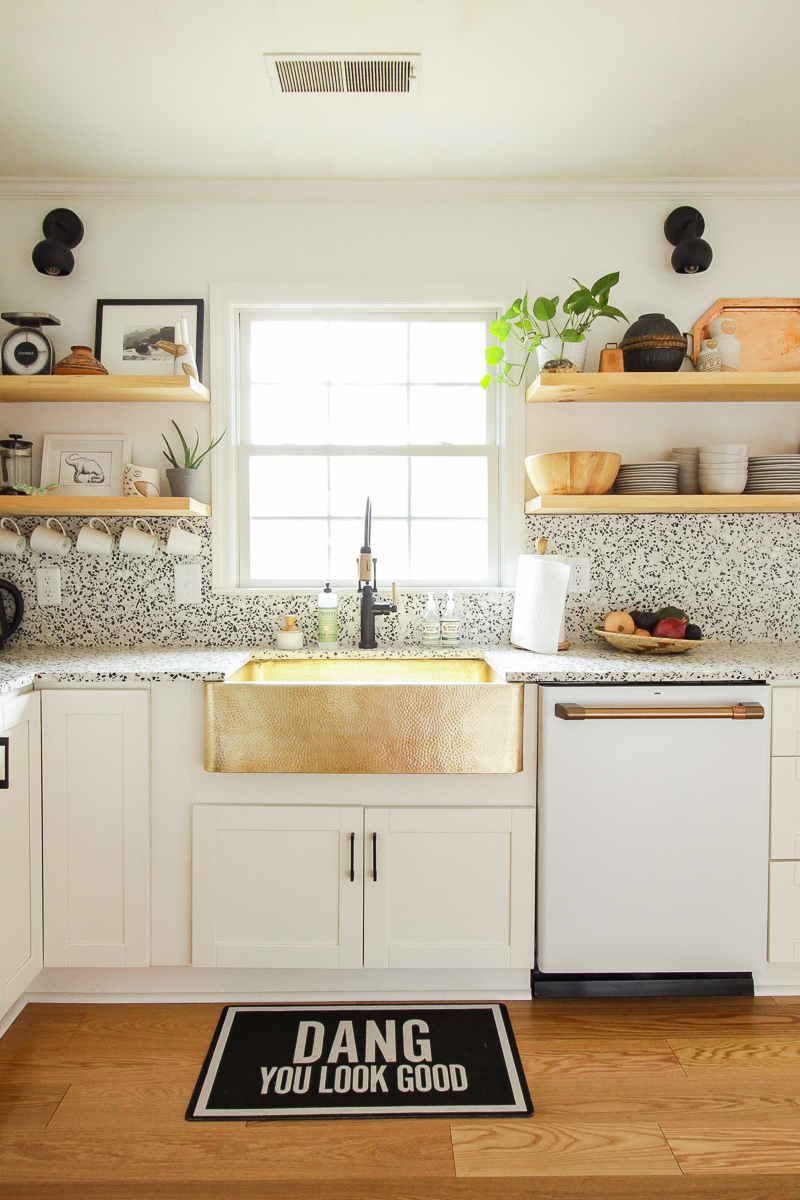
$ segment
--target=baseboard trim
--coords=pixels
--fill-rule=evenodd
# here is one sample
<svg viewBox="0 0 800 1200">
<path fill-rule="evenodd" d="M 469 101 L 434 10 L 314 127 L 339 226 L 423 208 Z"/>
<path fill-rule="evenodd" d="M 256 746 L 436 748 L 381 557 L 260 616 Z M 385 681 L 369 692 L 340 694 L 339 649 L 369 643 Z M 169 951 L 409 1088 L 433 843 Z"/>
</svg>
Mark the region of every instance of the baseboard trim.
<svg viewBox="0 0 800 1200">
<path fill-rule="evenodd" d="M 718 973 L 573 975 L 569 974 L 547 974 L 534 969 L 532 973 L 532 990 L 534 998 L 564 998 L 712 996 L 755 995 L 752 973 Z"/>
<path fill-rule="evenodd" d="M 29 1002 L 24 994 L 15 1003 L 11 1008 L 0 1020 L 0 1038 L 4 1035 Z"/>
</svg>

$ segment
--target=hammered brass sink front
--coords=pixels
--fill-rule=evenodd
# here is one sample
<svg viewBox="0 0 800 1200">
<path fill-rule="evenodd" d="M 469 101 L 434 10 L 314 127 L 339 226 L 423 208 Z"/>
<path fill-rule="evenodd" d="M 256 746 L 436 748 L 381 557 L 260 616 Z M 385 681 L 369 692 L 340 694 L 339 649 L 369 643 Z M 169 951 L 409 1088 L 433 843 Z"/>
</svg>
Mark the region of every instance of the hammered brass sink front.
<svg viewBox="0 0 800 1200">
<path fill-rule="evenodd" d="M 505 682 L 481 659 L 441 659 L 416 657 L 405 659 L 254 659 L 224 682 L 205 684 L 205 770 L 213 772 L 375 774 L 482 774 L 515 773 L 522 769 L 523 685 Z"/>
</svg>

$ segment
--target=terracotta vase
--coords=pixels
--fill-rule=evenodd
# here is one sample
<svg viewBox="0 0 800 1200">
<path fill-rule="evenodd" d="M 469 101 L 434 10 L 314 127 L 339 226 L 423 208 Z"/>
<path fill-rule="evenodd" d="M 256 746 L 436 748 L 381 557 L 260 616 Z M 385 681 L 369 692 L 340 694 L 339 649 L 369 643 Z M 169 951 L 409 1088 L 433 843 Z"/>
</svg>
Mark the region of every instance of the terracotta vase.
<svg viewBox="0 0 800 1200">
<path fill-rule="evenodd" d="M 94 356 L 89 346 L 72 346 L 70 354 L 66 356 L 57 363 L 53 370 L 53 375 L 107 375 L 108 371 Z"/>
</svg>

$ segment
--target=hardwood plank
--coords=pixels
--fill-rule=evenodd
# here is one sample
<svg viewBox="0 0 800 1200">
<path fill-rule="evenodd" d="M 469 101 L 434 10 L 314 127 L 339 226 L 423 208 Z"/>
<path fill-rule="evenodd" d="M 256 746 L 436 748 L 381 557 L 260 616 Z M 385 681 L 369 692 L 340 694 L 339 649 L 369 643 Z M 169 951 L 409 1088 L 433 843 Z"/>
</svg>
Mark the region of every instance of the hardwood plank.
<svg viewBox="0 0 800 1200">
<path fill-rule="evenodd" d="M 738 1068 L 780 1068 L 797 1070 L 800 1065 L 800 1035 L 790 1040 L 747 1041 L 722 1038 L 682 1039 L 669 1039 L 677 1058 L 683 1066 L 696 1068 L 732 1066 Z"/>
<path fill-rule="evenodd" d="M 564 1175 L 663 1175 L 680 1174 L 680 1170 L 657 1123 L 546 1123 L 535 1118 L 531 1120 L 483 1121 L 460 1121 L 451 1123 L 451 1131 L 457 1177 Z"/>
<path fill-rule="evenodd" d="M 162 1064 L 154 1063 L 135 1067 L 117 1066 L 110 1069 L 106 1066 L 99 1066 L 90 1071 L 82 1070 L 78 1073 L 48 1126 L 49 1131 L 56 1136 L 66 1136 L 70 1131 L 80 1135 L 88 1129 L 101 1136 L 113 1135 L 123 1139 L 130 1136 L 132 1129 L 138 1134 L 157 1134 L 168 1128 L 183 1130 L 184 1116 L 199 1073 L 199 1065 L 195 1063 L 182 1064 L 172 1061 L 167 1072 Z"/>
<path fill-rule="evenodd" d="M 742 1126 L 733 1127 L 712 1125 L 687 1128 L 679 1122 L 665 1121 L 662 1126 L 666 1138 L 684 1174 L 710 1172 L 721 1174 L 751 1172 L 762 1174 L 777 1173 L 800 1174 L 800 1126 L 747 1128 Z"/>
<path fill-rule="evenodd" d="M 43 1181 L 146 1180 L 183 1182 L 188 1179 L 251 1180 L 359 1178 L 384 1179 L 415 1177 L 453 1178 L 454 1168 L 447 1121 L 334 1121 L 322 1122 L 208 1123 L 170 1122 L 158 1133 L 122 1138 L 114 1131 L 97 1133 L 90 1127 L 81 1134 L 71 1131 L 65 1135 L 48 1131 L 35 1136 L 10 1133 L 0 1136 L 0 1183 Z"/>
<path fill-rule="evenodd" d="M 671 1073 L 684 1077 L 681 1065 L 665 1039 L 598 1039 L 580 1038 L 570 1039 L 548 1038 L 542 1041 L 527 1034 L 516 1037 L 525 1073 L 531 1078 L 547 1074 L 578 1074 L 582 1079 L 595 1074 L 606 1075 L 635 1074 L 660 1075 Z"/>
<path fill-rule="evenodd" d="M 705 997 L 684 999 L 588 1000 L 539 1000 L 509 1004 L 509 1010 L 518 1040 L 528 1034 L 540 1040 L 549 1037 L 656 1037 L 673 1038 L 683 1034 L 718 1037 L 768 1033 L 777 1037 L 800 1031 L 800 1006 L 796 1012 L 789 1006 L 777 1006 L 771 997 Z"/>
<path fill-rule="evenodd" d="M 0 1040 L 0 1065 L 11 1062 L 28 1063 L 45 1062 L 65 1053 L 71 1039 L 79 1027 L 85 1015 L 87 1006 L 80 1005 L 40 1004 L 27 1005 Z"/>
<path fill-rule="evenodd" d="M 204 1059 L 223 1006 L 218 1004 L 115 1004 L 88 1006 L 84 1017 L 60 1060 L 60 1066 L 78 1066 L 88 1069 L 95 1065 L 105 1065 L 111 1058 L 118 1068 L 150 1062 L 193 1064 L 197 1075 Z"/>
</svg>

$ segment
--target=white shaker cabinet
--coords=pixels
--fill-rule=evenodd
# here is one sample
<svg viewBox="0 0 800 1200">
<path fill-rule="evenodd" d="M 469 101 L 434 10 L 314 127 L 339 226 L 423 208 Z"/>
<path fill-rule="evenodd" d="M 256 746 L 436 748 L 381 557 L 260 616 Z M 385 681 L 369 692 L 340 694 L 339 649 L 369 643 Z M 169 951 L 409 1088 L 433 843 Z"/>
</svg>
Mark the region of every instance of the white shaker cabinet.
<svg viewBox="0 0 800 1200">
<path fill-rule="evenodd" d="M 31 693 L 0 705 L 0 853 L 0 1017 L 10 1008 L 42 968 L 41 783 L 40 705 L 38 694 Z"/>
<path fill-rule="evenodd" d="M 149 698 L 147 690 L 80 689 L 42 691 L 43 801 L 45 967 L 137 967 L 149 965 Z"/>
<path fill-rule="evenodd" d="M 534 809 L 391 809 L 247 805 L 195 805 L 193 812 L 193 965 L 207 967 L 428 968 L 523 968 L 533 966 L 535 815 Z"/>
<path fill-rule="evenodd" d="M 242 805 L 195 805 L 193 811 L 193 841 L 192 966 L 236 967 L 353 968 L 362 964 L 362 862 L 363 808 Z"/>
<path fill-rule="evenodd" d="M 534 960 L 534 905 L 535 809 L 397 809 L 367 809 L 365 813 L 364 926 L 364 967 L 371 968 L 501 968 L 532 967 Z"/>
</svg>

